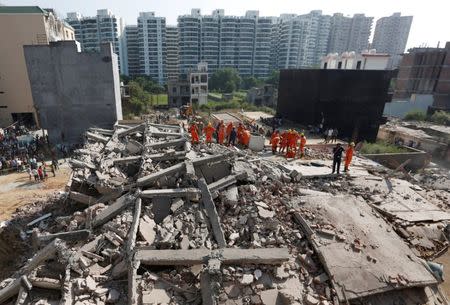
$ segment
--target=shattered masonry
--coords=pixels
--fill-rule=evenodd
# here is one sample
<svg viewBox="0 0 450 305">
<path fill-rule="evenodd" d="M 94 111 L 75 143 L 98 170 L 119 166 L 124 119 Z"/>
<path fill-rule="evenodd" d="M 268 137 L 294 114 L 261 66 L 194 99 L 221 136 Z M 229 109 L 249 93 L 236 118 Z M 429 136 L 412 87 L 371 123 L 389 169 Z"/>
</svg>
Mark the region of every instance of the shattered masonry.
<svg viewBox="0 0 450 305">
<path fill-rule="evenodd" d="M 407 214 L 395 207 L 395 201 L 407 188 L 410 196 L 416 196 L 409 186 L 396 181 L 404 189 L 383 193 L 378 176 L 356 177 L 344 187 L 350 194 L 334 194 L 331 184 L 339 183 L 315 176 L 307 177 L 272 160 L 261 158 L 247 151 L 215 145 L 191 147 L 182 128 L 177 125 L 154 124 L 149 120 L 136 125 L 116 125 L 114 130 L 92 128 L 86 134 L 87 142 L 71 161 L 73 172 L 68 185 L 68 200 L 64 203 L 77 211 L 57 218 L 48 213 L 29 223 L 30 237 L 35 254 L 13 277 L 0 284 L 0 305 L 9 300 L 22 304 L 76 304 L 225 304 L 229 305 L 252 304 L 274 305 L 279 304 L 348 304 L 354 300 L 382 304 L 385 297 L 414 295 L 415 300 L 426 297 L 423 304 L 447 304 L 445 298 L 436 287 L 438 281 L 424 262 L 415 255 L 428 258 L 449 245 L 433 242 L 411 249 L 395 232 L 408 241 L 414 240 L 413 228 L 429 219 L 418 218 L 412 206 Z M 450 219 L 449 214 L 425 203 L 420 213 L 438 221 Z M 429 252 L 420 252 L 426 245 Z"/>
</svg>

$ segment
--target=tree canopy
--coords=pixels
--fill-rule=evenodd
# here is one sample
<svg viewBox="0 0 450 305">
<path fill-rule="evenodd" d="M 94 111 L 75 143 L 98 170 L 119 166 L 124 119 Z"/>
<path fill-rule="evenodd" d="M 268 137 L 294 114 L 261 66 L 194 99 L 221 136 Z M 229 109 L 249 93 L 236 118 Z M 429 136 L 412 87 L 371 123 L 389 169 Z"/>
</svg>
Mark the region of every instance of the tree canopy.
<svg viewBox="0 0 450 305">
<path fill-rule="evenodd" d="M 240 88 L 242 80 L 238 73 L 235 69 L 227 67 L 227 68 L 220 69 L 214 72 L 209 79 L 209 90 L 216 90 L 223 93 L 230 93 Z"/>
</svg>

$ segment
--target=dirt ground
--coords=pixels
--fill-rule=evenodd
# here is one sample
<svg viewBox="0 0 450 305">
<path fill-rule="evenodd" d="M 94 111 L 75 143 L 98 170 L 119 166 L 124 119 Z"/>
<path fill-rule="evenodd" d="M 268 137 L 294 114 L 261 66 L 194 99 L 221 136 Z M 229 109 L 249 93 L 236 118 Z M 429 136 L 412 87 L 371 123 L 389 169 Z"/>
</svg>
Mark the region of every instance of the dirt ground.
<svg viewBox="0 0 450 305">
<path fill-rule="evenodd" d="M 18 207 L 26 205 L 45 198 L 52 193 L 59 190 L 63 190 L 68 180 L 71 170 L 66 163 L 61 165 L 59 170 L 56 173 L 56 177 L 52 176 L 50 171 L 47 181 L 35 183 L 34 178 L 30 181 L 27 173 L 15 173 L 3 176 L 0 176 L 0 221 L 8 220 Z"/>
</svg>

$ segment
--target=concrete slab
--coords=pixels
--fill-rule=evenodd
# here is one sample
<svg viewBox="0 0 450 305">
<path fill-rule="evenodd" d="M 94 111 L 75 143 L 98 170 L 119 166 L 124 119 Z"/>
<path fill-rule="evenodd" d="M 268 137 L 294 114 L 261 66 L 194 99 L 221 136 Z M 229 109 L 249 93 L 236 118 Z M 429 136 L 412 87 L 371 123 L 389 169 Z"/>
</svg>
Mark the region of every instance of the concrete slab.
<svg viewBox="0 0 450 305">
<path fill-rule="evenodd" d="M 306 234 L 317 251 L 322 262 L 335 287 L 340 301 L 350 300 L 397 289 L 435 284 L 437 281 L 431 273 L 415 255 L 405 242 L 397 235 L 385 221 L 375 215 L 370 206 L 354 196 L 309 196 L 303 197 L 302 210 L 307 210 L 315 215 L 314 220 L 302 218 L 313 234 Z M 339 241 L 335 238 L 317 233 L 317 224 L 326 224 L 345 237 L 345 241 Z"/>
</svg>

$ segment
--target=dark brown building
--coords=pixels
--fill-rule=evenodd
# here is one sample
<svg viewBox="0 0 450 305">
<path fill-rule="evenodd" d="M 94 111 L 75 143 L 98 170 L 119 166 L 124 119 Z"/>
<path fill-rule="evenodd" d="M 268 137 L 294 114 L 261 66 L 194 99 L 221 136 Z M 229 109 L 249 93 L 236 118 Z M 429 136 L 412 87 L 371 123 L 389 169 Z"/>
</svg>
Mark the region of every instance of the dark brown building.
<svg viewBox="0 0 450 305">
<path fill-rule="evenodd" d="M 395 88 L 394 99 L 409 99 L 412 94 L 433 94 L 434 100 L 432 108 L 439 110 L 450 110 L 450 42 L 447 42 L 445 48 L 414 48 L 409 50 L 409 53 L 404 54 L 400 64 Z"/>
</svg>

